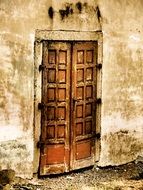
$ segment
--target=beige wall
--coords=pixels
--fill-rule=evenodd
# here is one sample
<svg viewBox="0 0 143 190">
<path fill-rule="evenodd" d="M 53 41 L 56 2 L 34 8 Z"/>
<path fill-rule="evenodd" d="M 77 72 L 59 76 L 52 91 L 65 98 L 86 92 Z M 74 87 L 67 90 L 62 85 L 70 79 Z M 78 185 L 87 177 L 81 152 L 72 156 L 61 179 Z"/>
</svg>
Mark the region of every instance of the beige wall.
<svg viewBox="0 0 143 190">
<path fill-rule="evenodd" d="M 102 93 L 103 97 L 102 114 L 102 148 L 100 160 L 100 165 L 114 165 L 123 164 L 133 160 L 139 155 L 143 155 L 143 78 L 142 80 L 143 72 L 143 21 L 142 23 L 143 15 L 143 0 L 129 0 L 121 1 L 123 0 L 116 1 L 112 0 L 108 1 L 103 0 L 99 2 L 100 9 L 103 17 L 103 22 L 102 24 L 104 40 L 103 51 L 103 62 L 104 64 L 103 68 Z"/>
<path fill-rule="evenodd" d="M 31 177 L 33 172 L 33 115 L 34 111 L 33 108 L 34 100 L 33 102 L 34 94 L 34 49 L 35 29 L 40 28 L 50 28 L 50 22 L 47 16 L 47 10 L 49 6 L 49 1 L 41 1 L 41 3 L 37 3 L 37 1 L 21 0 L 2 0 L 0 3 L 0 71 L 0 156 L 0 168 L 12 168 L 16 171 L 17 175 L 24 177 Z"/>
<path fill-rule="evenodd" d="M 24 177 L 31 177 L 33 172 L 33 157 L 34 153 L 33 138 L 33 124 L 34 110 L 33 106 L 34 98 L 34 47 L 35 33 L 36 29 L 57 30 L 68 30 L 93 31 L 100 30 L 102 25 L 103 36 L 104 44 L 103 42 L 102 97 L 102 117 L 101 130 L 102 134 L 101 139 L 101 153 L 99 165 L 116 165 L 128 162 L 134 160 L 137 156 L 143 154 L 143 90 L 143 83 L 142 79 L 143 69 L 142 62 L 143 64 L 143 22 L 143 4 L 142 0 L 120 0 L 116 1 L 112 0 L 98 0 L 98 2 L 89 0 L 82 1 L 82 9 L 81 14 L 76 5 L 77 1 L 67 0 L 42 0 L 38 1 L 34 0 L 1 0 L 0 5 L 0 95 L 0 168 L 11 168 L 15 169 L 18 175 Z M 73 14 L 70 13 L 62 20 L 58 10 L 66 10 L 66 6 L 73 10 Z M 96 9 L 97 3 L 101 12 L 102 21 L 101 26 L 96 16 Z M 53 19 L 49 18 L 48 10 L 51 5 L 53 7 L 54 13 Z"/>
</svg>

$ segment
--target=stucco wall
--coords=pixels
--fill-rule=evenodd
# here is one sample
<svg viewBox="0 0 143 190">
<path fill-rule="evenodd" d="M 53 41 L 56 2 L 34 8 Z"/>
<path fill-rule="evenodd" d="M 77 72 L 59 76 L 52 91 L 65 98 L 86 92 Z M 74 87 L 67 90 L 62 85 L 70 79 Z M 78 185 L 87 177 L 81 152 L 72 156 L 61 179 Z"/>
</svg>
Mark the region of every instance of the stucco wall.
<svg viewBox="0 0 143 190">
<path fill-rule="evenodd" d="M 104 37 L 103 54 L 103 63 L 102 94 L 103 98 L 102 113 L 102 147 L 100 159 L 100 165 L 104 166 L 107 165 L 117 165 L 126 163 L 135 159 L 139 155 L 143 155 L 143 86 L 143 82 L 142 78 L 143 74 L 143 25 L 142 21 L 143 17 L 143 0 L 129 0 L 123 1 L 121 0 L 117 1 L 111 0 L 109 1 L 99 1 L 99 6 L 102 14 L 103 20 L 102 24 Z"/>
<path fill-rule="evenodd" d="M 139 155 L 143 154 L 143 92 L 143 83 L 142 79 L 143 69 L 142 65 L 143 59 L 143 37 L 142 33 L 143 29 L 143 4 L 142 0 L 120 0 L 116 1 L 112 0 L 107 1 L 103 0 L 94 1 L 88 0 L 81 1 L 82 5 L 81 11 L 77 5 L 79 1 L 65 0 L 57 1 L 59 0 L 41 0 L 37 2 L 36 0 L 10 0 L 1 0 L 0 3 L 0 91 L 0 168 L 13 168 L 19 176 L 26 177 L 32 177 L 33 169 L 34 139 L 33 126 L 34 108 L 33 110 L 34 94 L 34 42 L 36 29 L 57 30 L 85 30 L 94 31 L 102 29 L 104 38 L 103 52 L 102 85 L 102 102 L 101 145 L 101 153 L 99 165 L 117 165 L 128 162 L 135 159 Z M 102 18 L 99 24 L 100 18 L 97 18 L 96 9 L 98 3 Z M 69 12 L 63 16 L 59 13 L 59 10 L 66 10 L 69 6 Z M 48 12 L 50 5 L 53 9 L 53 18 L 50 18 Z"/>
<path fill-rule="evenodd" d="M 34 49 L 35 29 L 39 27 L 48 28 L 50 27 L 50 23 L 47 17 L 47 9 L 50 1 L 41 1 L 41 3 L 37 3 L 37 1 L 33 1 L 25 0 L 26 1 L 18 0 L 20 1 L 14 0 L 11 1 L 7 0 L 2 0 L 0 3 L 0 70 L 0 166 L 2 169 L 6 168 L 10 168 L 14 169 L 19 176 L 26 177 L 32 177 L 33 169 L 33 116 L 34 76 Z"/>
</svg>

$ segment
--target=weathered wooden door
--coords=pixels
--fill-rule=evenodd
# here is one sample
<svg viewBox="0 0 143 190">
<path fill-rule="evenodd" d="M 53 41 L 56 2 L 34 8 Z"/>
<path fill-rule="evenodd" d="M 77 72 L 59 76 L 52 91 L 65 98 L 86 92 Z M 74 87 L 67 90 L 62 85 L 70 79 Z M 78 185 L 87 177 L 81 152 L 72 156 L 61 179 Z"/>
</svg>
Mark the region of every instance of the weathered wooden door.
<svg viewBox="0 0 143 190">
<path fill-rule="evenodd" d="M 41 139 L 39 144 L 40 146 L 40 175 L 44 175 L 61 173 L 93 165 L 95 161 L 95 146 L 96 140 L 95 135 L 96 121 L 96 73 L 97 51 L 97 42 L 55 42 L 45 41 L 43 44 L 43 62 L 41 66 L 42 72 L 42 103 L 38 105 L 41 110 Z"/>
</svg>

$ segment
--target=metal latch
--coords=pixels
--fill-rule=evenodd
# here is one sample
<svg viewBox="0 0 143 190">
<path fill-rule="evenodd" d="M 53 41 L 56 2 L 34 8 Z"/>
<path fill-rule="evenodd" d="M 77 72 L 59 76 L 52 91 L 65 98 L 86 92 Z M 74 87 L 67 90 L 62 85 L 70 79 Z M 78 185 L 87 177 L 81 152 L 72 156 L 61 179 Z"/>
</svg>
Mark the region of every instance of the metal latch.
<svg viewBox="0 0 143 190">
<path fill-rule="evenodd" d="M 75 109 L 75 105 L 77 101 L 77 99 L 75 98 L 73 98 L 73 111 Z"/>
</svg>

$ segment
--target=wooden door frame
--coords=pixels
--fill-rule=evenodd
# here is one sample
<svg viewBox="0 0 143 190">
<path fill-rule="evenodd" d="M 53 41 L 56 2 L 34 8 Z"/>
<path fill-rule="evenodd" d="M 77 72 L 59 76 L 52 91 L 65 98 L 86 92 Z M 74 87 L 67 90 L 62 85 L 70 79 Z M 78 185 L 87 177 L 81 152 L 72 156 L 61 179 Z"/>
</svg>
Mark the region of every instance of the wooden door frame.
<svg viewBox="0 0 143 190">
<path fill-rule="evenodd" d="M 97 41 L 98 46 L 98 50 L 97 55 L 98 53 L 97 65 L 98 69 L 97 70 L 97 99 L 99 100 L 99 104 L 97 105 L 96 114 L 96 133 L 99 134 L 99 138 L 97 139 L 96 152 L 97 156 L 96 157 L 96 161 L 100 160 L 99 159 L 100 153 L 100 141 L 101 121 L 101 100 L 100 102 L 102 95 L 102 74 L 103 54 L 103 35 L 101 31 L 58 31 L 40 30 L 36 30 L 34 46 L 34 117 L 33 122 L 34 130 L 33 128 L 34 149 L 33 172 L 33 173 L 37 173 L 39 168 L 40 150 L 37 146 L 38 142 L 40 141 L 41 129 L 41 112 L 38 108 L 38 104 L 41 102 L 42 92 L 42 72 L 39 71 L 42 61 L 43 41 L 64 41 L 66 42 L 71 41 L 76 42 L 81 41 Z"/>
</svg>

